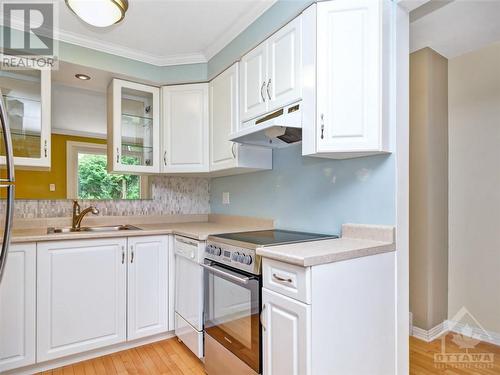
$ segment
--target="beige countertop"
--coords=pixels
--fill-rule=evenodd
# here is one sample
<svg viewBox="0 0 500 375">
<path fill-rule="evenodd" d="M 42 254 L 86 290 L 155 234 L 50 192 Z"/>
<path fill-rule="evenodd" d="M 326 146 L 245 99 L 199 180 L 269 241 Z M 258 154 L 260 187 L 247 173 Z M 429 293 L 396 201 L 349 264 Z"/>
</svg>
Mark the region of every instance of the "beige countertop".
<svg viewBox="0 0 500 375">
<path fill-rule="evenodd" d="M 312 266 L 341 261 L 388 252 L 395 251 L 395 229 L 391 226 L 344 224 L 342 227 L 342 238 L 275 246 L 257 248 L 257 254 L 263 257 L 277 260 L 305 267 Z"/>
<path fill-rule="evenodd" d="M 270 229 L 274 227 L 272 220 L 220 215 L 179 215 L 170 217 L 108 217 L 94 218 L 87 223 L 83 222 L 82 226 L 96 226 L 130 224 L 140 228 L 140 230 L 134 230 L 99 232 L 78 232 L 47 234 L 47 228 L 51 226 L 56 227 L 62 227 L 69 226 L 67 219 L 18 221 L 14 226 L 11 243 L 28 242 L 36 242 L 62 240 L 103 238 L 177 234 L 200 240 L 206 240 L 209 235 L 224 233 L 265 229 Z"/>
</svg>

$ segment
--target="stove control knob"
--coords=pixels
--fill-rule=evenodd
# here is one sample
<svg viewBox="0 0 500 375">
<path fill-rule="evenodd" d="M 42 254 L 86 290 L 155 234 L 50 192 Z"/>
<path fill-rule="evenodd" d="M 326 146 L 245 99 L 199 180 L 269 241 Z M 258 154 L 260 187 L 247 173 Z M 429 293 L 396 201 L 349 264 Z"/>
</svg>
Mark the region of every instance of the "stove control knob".
<svg viewBox="0 0 500 375">
<path fill-rule="evenodd" d="M 247 265 L 253 264 L 252 263 L 252 257 L 250 255 L 246 255 L 245 257 L 244 255 L 243 263 Z"/>
<path fill-rule="evenodd" d="M 234 261 L 238 261 L 239 257 L 239 252 L 236 252 L 232 254 L 232 260 Z"/>
<path fill-rule="evenodd" d="M 245 258 L 245 255 L 244 254 L 240 254 L 238 257 L 238 262 L 243 263 Z"/>
<path fill-rule="evenodd" d="M 214 253 L 216 256 L 220 256 L 222 253 L 222 251 L 220 247 L 216 248 L 218 247 L 215 247 L 214 252 Z"/>
</svg>

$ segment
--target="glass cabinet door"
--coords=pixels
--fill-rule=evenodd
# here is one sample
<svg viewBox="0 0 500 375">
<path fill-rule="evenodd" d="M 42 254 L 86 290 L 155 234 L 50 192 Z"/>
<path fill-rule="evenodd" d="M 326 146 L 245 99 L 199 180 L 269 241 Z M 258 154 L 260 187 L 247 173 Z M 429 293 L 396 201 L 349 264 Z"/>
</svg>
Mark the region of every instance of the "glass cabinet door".
<svg viewBox="0 0 500 375">
<path fill-rule="evenodd" d="M 3 67 L 0 71 L 0 91 L 4 101 L 11 133 L 15 166 L 50 167 L 50 71 L 45 71 L 33 69 L 18 69 L 8 70 Z M 0 164 L 5 164 L 5 154 L 4 145 L 0 143 Z"/>
<path fill-rule="evenodd" d="M 108 143 L 110 143 L 113 154 L 113 171 L 145 173 L 159 173 L 159 88 L 120 80 L 113 80 L 112 85 L 113 107 L 111 116 L 113 120 L 112 127 L 112 138 L 108 133 Z"/>
</svg>

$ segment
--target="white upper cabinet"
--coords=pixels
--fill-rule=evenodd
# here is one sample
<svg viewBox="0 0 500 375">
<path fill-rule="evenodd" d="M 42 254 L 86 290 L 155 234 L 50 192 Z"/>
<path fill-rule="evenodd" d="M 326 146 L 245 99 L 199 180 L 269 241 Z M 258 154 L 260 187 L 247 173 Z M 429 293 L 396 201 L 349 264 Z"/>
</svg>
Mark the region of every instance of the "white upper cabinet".
<svg viewBox="0 0 500 375">
<path fill-rule="evenodd" d="M 240 91 L 241 95 L 240 99 L 241 119 L 243 121 L 253 118 L 267 111 L 266 93 L 265 93 L 267 82 L 267 43 L 264 42 L 242 57 L 241 61 L 240 84 Z"/>
<path fill-rule="evenodd" d="M 117 79 L 113 79 L 108 88 L 107 108 L 108 114 L 108 170 L 115 172 L 124 172 L 141 174 L 156 173 L 160 172 L 160 95 L 159 88 L 132 82 Z"/>
<path fill-rule="evenodd" d="M 47 169 L 51 167 L 51 71 L 47 69 L 26 68 L 9 70 L 3 65 L 0 74 L 0 91 L 4 102 L 11 134 L 15 167 L 23 169 Z M 4 145 L 0 145 L 0 165 L 5 165 L 6 161 Z M 24 60 L 20 58 L 8 57 L 17 60 Z"/>
<path fill-rule="evenodd" d="M 0 373 L 12 369 L 35 363 L 35 345 L 36 331 L 35 327 L 36 315 L 36 244 L 30 243 L 28 244 L 12 244 L 8 254 L 5 271 L 0 288 Z"/>
<path fill-rule="evenodd" d="M 128 243 L 128 340 L 132 340 L 168 331 L 168 254 L 168 236 L 147 236 L 145 237 L 129 237 Z"/>
<path fill-rule="evenodd" d="M 162 87 L 163 115 L 162 158 L 162 165 L 161 172 L 168 173 L 209 172 L 209 152 L 208 83 L 192 84 Z"/>
<path fill-rule="evenodd" d="M 226 170 L 226 174 L 239 173 L 244 170 L 251 171 L 259 169 L 272 169 L 272 150 L 259 147 L 247 146 L 235 143 L 229 141 L 230 135 L 237 130 L 239 121 L 238 88 L 239 65 L 236 63 L 211 81 L 209 86 L 210 100 L 210 171 L 223 175 Z"/>
<path fill-rule="evenodd" d="M 302 72 L 301 65 L 302 32 L 301 27 L 302 18 L 299 16 L 292 21 L 268 39 L 268 51 L 269 55 L 268 72 L 268 80 L 266 86 L 266 92 L 268 103 L 268 112 L 292 103 L 301 97 L 301 76 Z"/>
<path fill-rule="evenodd" d="M 302 64 L 301 60 L 302 48 L 302 17 L 300 16 L 279 30 L 268 39 L 241 58 L 240 85 L 241 121 L 244 122 L 301 99 L 301 86 Z"/>
<path fill-rule="evenodd" d="M 337 0 L 321 2 L 307 9 L 303 15 L 304 29 L 304 67 L 309 73 L 304 87 L 306 104 L 303 134 L 303 154 L 323 157 L 342 158 L 371 155 L 388 151 L 388 109 L 389 99 L 388 90 L 390 62 L 389 55 L 388 10 L 387 1 L 359 0 Z M 314 65 L 317 69 L 314 77 Z"/>
</svg>

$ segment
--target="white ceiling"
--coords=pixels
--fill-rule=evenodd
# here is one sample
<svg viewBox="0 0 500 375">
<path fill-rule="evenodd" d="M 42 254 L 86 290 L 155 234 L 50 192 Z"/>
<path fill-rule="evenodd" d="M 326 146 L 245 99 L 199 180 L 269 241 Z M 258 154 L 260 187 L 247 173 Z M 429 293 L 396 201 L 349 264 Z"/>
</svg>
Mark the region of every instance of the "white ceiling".
<svg viewBox="0 0 500 375">
<path fill-rule="evenodd" d="M 500 0 L 455 0 L 417 19 L 411 23 L 410 34 L 410 50 L 413 52 L 425 47 L 430 47 L 447 58 L 452 58 L 488 45 L 500 41 Z"/>
<path fill-rule="evenodd" d="M 218 52 L 271 6 L 277 0 L 129 0 L 129 8 L 124 19 L 120 24 L 105 28 L 96 28 L 85 23 L 72 13 L 62 0 L 59 5 L 59 39 L 71 43 L 160 66 L 206 62 Z"/>
</svg>

